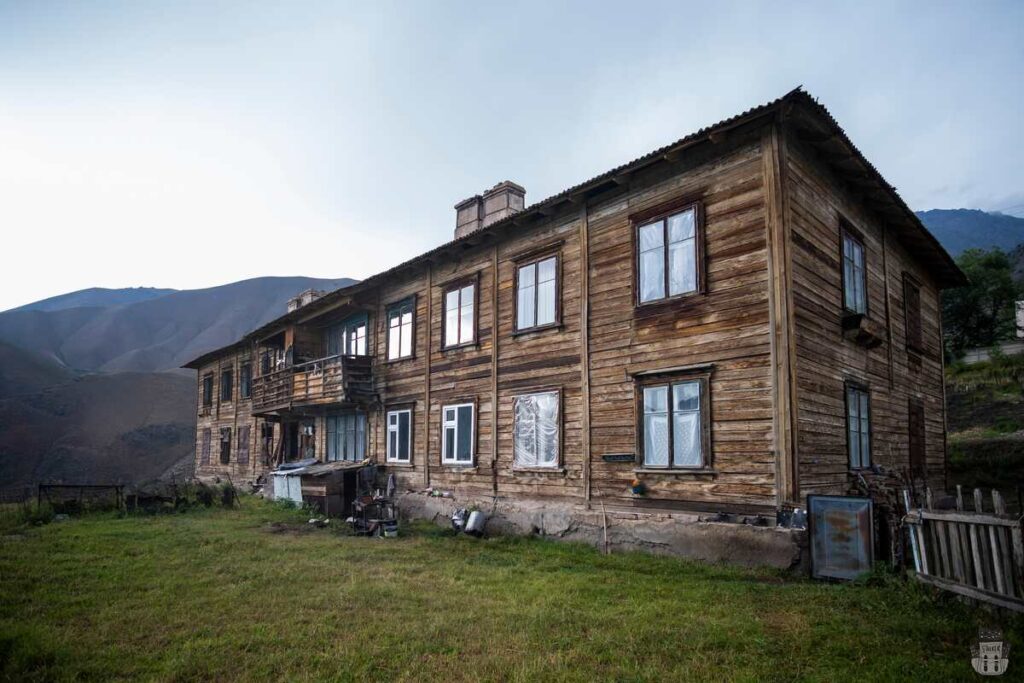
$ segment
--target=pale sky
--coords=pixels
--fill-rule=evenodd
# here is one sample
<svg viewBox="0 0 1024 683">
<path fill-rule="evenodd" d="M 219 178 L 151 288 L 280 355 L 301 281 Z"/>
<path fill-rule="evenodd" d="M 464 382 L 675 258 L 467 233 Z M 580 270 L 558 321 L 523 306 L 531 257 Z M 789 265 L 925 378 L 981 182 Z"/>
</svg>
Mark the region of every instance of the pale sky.
<svg viewBox="0 0 1024 683">
<path fill-rule="evenodd" d="M 828 107 L 853 140 L 914 209 L 965 207 L 1024 214 L 1024 2 L 814 3 L 477 2 L 318 3 L 192 2 L 0 2 L 0 310 L 89 286 L 198 288 L 266 274 L 364 278 L 452 238 L 455 203 L 507 178 L 526 186 L 528 205 L 700 128 L 781 95 L 801 84 Z"/>
</svg>

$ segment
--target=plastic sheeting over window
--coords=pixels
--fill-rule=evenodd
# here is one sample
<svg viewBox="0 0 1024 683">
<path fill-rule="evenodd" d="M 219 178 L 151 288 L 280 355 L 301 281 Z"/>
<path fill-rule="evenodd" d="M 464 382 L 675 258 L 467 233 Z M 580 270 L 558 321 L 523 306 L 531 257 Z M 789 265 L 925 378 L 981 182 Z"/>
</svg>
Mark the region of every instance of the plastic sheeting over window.
<svg viewBox="0 0 1024 683">
<path fill-rule="evenodd" d="M 555 392 L 546 392 L 515 397 L 514 406 L 514 465 L 521 468 L 556 467 L 559 463 L 559 394 Z"/>
</svg>

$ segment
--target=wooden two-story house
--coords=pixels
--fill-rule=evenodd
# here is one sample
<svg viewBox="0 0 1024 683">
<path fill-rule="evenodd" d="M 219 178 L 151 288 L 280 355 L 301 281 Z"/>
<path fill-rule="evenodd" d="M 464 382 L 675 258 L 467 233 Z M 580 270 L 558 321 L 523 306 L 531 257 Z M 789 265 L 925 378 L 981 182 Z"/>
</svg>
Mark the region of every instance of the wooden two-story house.
<svg viewBox="0 0 1024 683">
<path fill-rule="evenodd" d="M 279 462 L 310 457 L 325 461 L 371 459 L 399 481 L 399 490 L 442 489 L 527 529 L 559 519 L 562 531 L 609 523 L 622 535 L 644 536 L 647 523 L 673 548 L 714 557 L 686 528 L 701 513 L 723 512 L 776 518 L 777 511 L 801 506 L 808 493 L 845 493 L 856 474 L 883 469 L 905 471 L 941 489 L 945 474 L 945 417 L 939 291 L 966 281 L 951 258 L 818 102 L 798 89 L 531 205 L 522 187 L 507 181 L 457 204 L 454 240 L 364 281 L 313 299 L 230 345 L 187 364 L 198 371 L 199 403 L 196 470 L 199 475 L 255 479 Z M 407 506 L 429 512 L 432 499 L 410 493 Z"/>
</svg>

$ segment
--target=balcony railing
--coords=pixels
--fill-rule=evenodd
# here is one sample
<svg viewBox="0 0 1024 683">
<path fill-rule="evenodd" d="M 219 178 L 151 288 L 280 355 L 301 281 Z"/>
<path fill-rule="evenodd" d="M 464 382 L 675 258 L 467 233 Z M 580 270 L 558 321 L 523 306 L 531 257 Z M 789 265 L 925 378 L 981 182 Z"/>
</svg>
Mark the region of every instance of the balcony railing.
<svg viewBox="0 0 1024 683">
<path fill-rule="evenodd" d="M 350 356 L 336 355 L 290 366 L 253 379 L 253 406 L 255 411 L 269 411 L 301 406 L 337 403 L 364 403 L 373 398 L 372 375 L 372 359 L 368 356 Z"/>
</svg>

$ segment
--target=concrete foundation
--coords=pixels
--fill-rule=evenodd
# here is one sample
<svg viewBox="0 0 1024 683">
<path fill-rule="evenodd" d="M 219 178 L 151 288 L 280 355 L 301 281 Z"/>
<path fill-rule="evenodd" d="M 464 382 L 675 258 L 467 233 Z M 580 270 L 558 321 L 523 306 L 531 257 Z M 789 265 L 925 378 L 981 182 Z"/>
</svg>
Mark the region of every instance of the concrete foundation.
<svg viewBox="0 0 1024 683">
<path fill-rule="evenodd" d="M 443 526 L 449 526 L 452 513 L 459 508 L 476 508 L 488 514 L 487 534 L 517 535 L 536 534 L 558 540 L 581 542 L 600 548 L 607 547 L 614 551 L 638 550 L 745 566 L 764 566 L 799 571 L 805 568 L 806 532 L 775 527 L 759 527 L 743 524 L 702 521 L 699 514 L 670 511 L 590 507 L 570 501 L 528 500 L 508 500 L 500 498 L 434 497 L 421 493 L 406 493 L 397 498 L 402 517 L 431 520 Z"/>
</svg>

